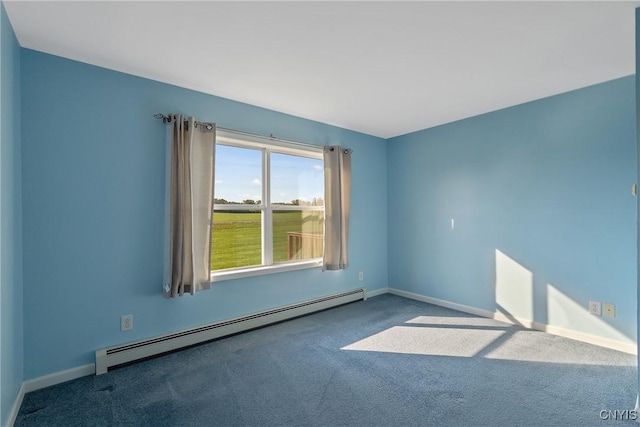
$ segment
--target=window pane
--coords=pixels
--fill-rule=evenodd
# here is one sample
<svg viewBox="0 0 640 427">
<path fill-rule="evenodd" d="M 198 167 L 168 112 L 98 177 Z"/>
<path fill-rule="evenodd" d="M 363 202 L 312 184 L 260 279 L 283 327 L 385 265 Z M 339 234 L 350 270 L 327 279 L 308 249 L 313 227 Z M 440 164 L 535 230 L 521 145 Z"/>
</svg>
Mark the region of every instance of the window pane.
<svg viewBox="0 0 640 427">
<path fill-rule="evenodd" d="M 261 212 L 223 212 L 216 211 L 213 215 L 211 269 L 215 270 L 260 265 L 262 261 L 261 228 Z"/>
<path fill-rule="evenodd" d="M 271 200 L 272 204 L 296 205 L 311 206 L 322 206 L 324 194 L 324 173 L 322 160 L 283 154 L 273 153 L 271 156 Z"/>
<path fill-rule="evenodd" d="M 215 188 L 214 195 L 216 204 L 260 204 L 262 196 L 262 152 L 258 150 L 240 148 L 222 145 L 216 145 L 215 164 Z"/>
<path fill-rule="evenodd" d="M 319 211 L 275 211 L 273 214 L 273 254 L 274 262 L 285 262 L 291 260 L 309 259 L 322 257 L 323 245 L 323 212 Z"/>
</svg>

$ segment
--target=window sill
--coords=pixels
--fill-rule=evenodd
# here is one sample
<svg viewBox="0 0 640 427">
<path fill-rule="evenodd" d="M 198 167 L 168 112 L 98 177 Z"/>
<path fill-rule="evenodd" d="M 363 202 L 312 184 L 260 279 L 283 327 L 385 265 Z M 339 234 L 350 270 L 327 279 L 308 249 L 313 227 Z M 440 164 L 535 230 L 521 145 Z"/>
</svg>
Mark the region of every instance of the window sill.
<svg viewBox="0 0 640 427">
<path fill-rule="evenodd" d="M 278 264 L 267 266 L 261 266 L 246 268 L 226 270 L 223 270 L 211 273 L 211 282 L 218 282 L 228 280 L 259 276 L 284 272 L 315 268 L 321 268 L 322 264 L 321 260 L 315 259 L 298 262 L 282 264 Z"/>
</svg>

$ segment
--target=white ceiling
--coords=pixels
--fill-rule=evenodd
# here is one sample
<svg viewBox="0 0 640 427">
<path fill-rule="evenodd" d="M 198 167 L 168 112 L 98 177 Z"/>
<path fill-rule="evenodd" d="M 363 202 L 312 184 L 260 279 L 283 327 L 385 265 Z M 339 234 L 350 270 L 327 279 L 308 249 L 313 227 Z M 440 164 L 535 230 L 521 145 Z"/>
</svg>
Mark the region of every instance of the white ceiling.
<svg viewBox="0 0 640 427">
<path fill-rule="evenodd" d="M 201 2 L 120 2 L 4 1 L 6 9 L 21 46 L 283 112 L 385 138 L 403 134 L 621 77 L 635 73 L 635 49 L 634 11 L 640 1 L 560 2 Z"/>
</svg>

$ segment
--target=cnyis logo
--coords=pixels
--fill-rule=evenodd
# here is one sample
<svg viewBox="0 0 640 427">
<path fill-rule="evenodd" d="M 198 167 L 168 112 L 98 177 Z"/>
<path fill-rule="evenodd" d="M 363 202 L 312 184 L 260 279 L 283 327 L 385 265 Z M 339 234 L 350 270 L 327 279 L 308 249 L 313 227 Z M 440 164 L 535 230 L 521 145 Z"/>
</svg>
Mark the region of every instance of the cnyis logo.
<svg viewBox="0 0 640 427">
<path fill-rule="evenodd" d="M 601 420 L 607 420 L 618 421 L 627 420 L 638 420 L 638 412 L 635 410 L 601 410 L 599 414 Z"/>
</svg>

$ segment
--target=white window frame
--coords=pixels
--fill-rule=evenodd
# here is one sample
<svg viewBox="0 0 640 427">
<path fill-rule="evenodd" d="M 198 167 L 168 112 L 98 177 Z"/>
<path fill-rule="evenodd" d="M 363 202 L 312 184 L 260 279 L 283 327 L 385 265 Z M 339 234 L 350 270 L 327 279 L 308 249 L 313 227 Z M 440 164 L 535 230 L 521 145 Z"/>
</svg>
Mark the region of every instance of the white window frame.
<svg viewBox="0 0 640 427">
<path fill-rule="evenodd" d="M 273 263 L 273 211 L 319 211 L 324 213 L 324 206 L 304 206 L 272 205 L 270 194 L 271 189 L 270 180 L 270 153 L 286 154 L 323 160 L 323 148 L 319 146 L 314 146 L 268 138 L 236 132 L 218 129 L 216 135 L 216 144 L 241 148 L 259 150 L 262 154 L 262 197 L 260 205 L 239 205 L 214 204 L 214 210 L 238 211 L 257 210 L 261 211 L 262 249 L 262 265 L 211 271 L 211 281 L 215 282 L 303 269 L 318 268 L 322 267 L 322 258 L 316 258 L 307 260 Z"/>
</svg>

